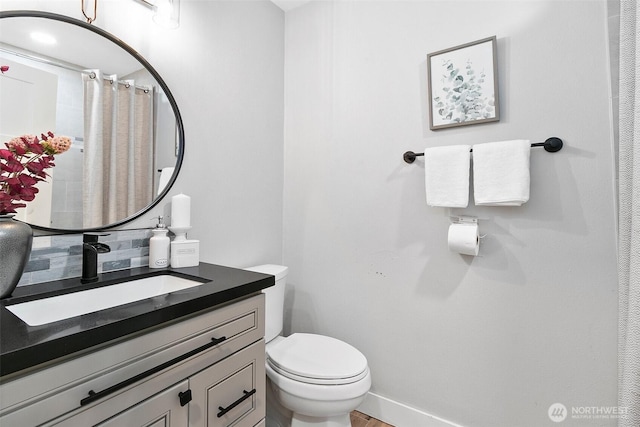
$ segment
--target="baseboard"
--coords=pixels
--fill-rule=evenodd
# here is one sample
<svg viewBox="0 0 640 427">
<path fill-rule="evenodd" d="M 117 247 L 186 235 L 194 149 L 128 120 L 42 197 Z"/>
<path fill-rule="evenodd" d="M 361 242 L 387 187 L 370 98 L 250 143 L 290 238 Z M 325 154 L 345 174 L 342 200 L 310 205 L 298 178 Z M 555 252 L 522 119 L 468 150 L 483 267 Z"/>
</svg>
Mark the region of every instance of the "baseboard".
<svg viewBox="0 0 640 427">
<path fill-rule="evenodd" d="M 365 400 L 357 409 L 359 411 L 397 427 L 463 427 L 459 425 L 421 411 L 371 392 L 369 392 Z"/>
</svg>

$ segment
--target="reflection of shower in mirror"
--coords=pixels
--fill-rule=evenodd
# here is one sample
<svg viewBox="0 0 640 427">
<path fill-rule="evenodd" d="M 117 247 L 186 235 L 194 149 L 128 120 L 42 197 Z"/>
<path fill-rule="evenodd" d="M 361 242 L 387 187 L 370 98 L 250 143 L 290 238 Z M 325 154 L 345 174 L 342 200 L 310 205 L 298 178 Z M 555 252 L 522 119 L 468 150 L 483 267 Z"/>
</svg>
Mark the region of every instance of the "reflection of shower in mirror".
<svg viewBox="0 0 640 427">
<path fill-rule="evenodd" d="M 0 43 L 0 64 L 5 72 L 0 75 L 0 137 L 7 140 L 17 135 L 34 133 L 31 129 L 44 130 L 72 137 L 72 148 L 66 157 L 56 157 L 57 167 L 51 179 L 50 189 L 43 189 L 36 201 L 46 205 L 41 206 L 31 203 L 23 209 L 28 217 L 23 219 L 35 228 L 51 231 L 84 231 L 119 225 L 138 217 L 157 203 L 160 197 L 172 184 L 176 176 L 170 175 L 160 186 L 161 168 L 173 167 L 174 175 L 180 168 L 184 141 L 182 122 L 174 99 L 160 76 L 142 57 L 121 41 L 100 29 L 73 18 L 44 12 L 30 11 L 1 11 L 0 17 L 4 37 Z M 112 198 L 111 189 L 107 192 L 101 187 L 81 186 L 88 172 L 83 160 L 90 152 L 91 141 L 86 137 L 82 71 L 101 69 L 105 75 L 119 75 L 122 81 L 135 80 L 135 87 L 147 89 L 152 98 L 151 142 L 141 152 L 153 153 L 150 166 L 138 168 L 146 171 L 147 198 L 138 197 L 134 204 L 127 200 L 127 210 L 119 208 L 121 203 Z M 117 212 L 101 220 L 85 222 L 82 204 L 83 195 L 105 197 L 107 206 L 119 205 Z M 31 87 L 32 96 L 37 96 L 39 102 L 30 102 L 29 106 L 17 108 L 15 103 L 1 101 L 15 98 L 9 93 L 25 93 L 23 85 L 25 80 L 41 79 L 43 83 Z M 59 42 L 45 48 L 31 40 L 28 34 L 35 29 L 54 35 Z M 112 170 L 117 167 L 106 159 L 97 169 Z M 136 193 L 131 189 L 118 189 L 115 194 Z M 128 158 L 138 158 L 135 154 L 129 153 Z M 78 47 L 77 40 L 82 40 L 82 47 Z M 34 123 L 32 117 L 38 117 L 38 122 Z M 29 115 L 19 112 L 32 111 Z"/>
</svg>

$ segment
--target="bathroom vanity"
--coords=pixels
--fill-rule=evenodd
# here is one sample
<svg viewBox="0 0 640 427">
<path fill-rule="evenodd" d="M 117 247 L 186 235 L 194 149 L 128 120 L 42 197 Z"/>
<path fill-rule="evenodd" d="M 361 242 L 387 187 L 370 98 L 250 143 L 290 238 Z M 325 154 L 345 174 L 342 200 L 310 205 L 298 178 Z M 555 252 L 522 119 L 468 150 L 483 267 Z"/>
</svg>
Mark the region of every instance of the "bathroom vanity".
<svg viewBox="0 0 640 427">
<path fill-rule="evenodd" d="M 202 263 L 196 267 L 154 270 L 143 268 L 103 274 L 95 287 L 102 288 L 128 282 L 134 287 L 137 279 L 169 275 L 202 282 L 196 286 L 48 323 L 30 326 L 10 310 L 12 305 L 78 292 L 79 279 L 72 279 L 18 288 L 12 297 L 2 301 L 0 309 L 0 425 L 13 426 L 209 426 L 230 426 L 245 427 L 264 426 L 265 402 L 264 296 L 260 291 L 274 284 L 274 276 Z"/>
</svg>

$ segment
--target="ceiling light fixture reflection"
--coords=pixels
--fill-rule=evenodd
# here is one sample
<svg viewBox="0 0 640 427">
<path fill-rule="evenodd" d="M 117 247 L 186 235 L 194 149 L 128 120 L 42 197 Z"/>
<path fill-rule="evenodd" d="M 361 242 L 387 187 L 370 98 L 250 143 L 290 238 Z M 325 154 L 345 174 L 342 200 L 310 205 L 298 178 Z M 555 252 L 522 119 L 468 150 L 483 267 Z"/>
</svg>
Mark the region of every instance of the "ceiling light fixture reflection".
<svg viewBox="0 0 640 427">
<path fill-rule="evenodd" d="M 57 43 L 57 41 L 54 37 L 49 34 L 44 33 L 40 32 L 34 32 L 30 34 L 31 39 L 40 43 L 48 45 L 53 45 Z"/>
</svg>

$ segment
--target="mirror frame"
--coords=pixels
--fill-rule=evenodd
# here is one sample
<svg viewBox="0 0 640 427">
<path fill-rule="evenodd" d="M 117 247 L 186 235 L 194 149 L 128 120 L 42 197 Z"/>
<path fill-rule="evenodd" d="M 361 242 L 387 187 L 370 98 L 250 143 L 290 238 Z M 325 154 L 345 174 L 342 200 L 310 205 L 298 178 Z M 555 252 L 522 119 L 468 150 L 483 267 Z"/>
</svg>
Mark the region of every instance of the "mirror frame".
<svg viewBox="0 0 640 427">
<path fill-rule="evenodd" d="M 29 10 L 14 10 L 12 11 L 0 11 L 0 19 L 24 17 L 51 19 L 74 25 L 93 32 L 105 38 L 114 43 L 131 55 L 143 65 L 157 82 L 167 97 L 174 113 L 176 121 L 178 152 L 174 172 L 163 190 L 149 205 L 132 215 L 114 223 L 92 228 L 62 229 L 46 227 L 39 225 L 29 224 L 33 229 L 43 231 L 47 234 L 76 234 L 88 231 L 96 231 L 110 229 L 123 225 L 140 217 L 157 205 L 167 194 L 175 182 L 181 168 L 184 156 L 184 149 L 185 143 L 183 122 L 175 99 L 164 81 L 159 74 L 144 57 L 127 44 L 110 33 L 98 27 L 93 26 L 80 20 L 64 15 L 48 12 Z"/>
</svg>

